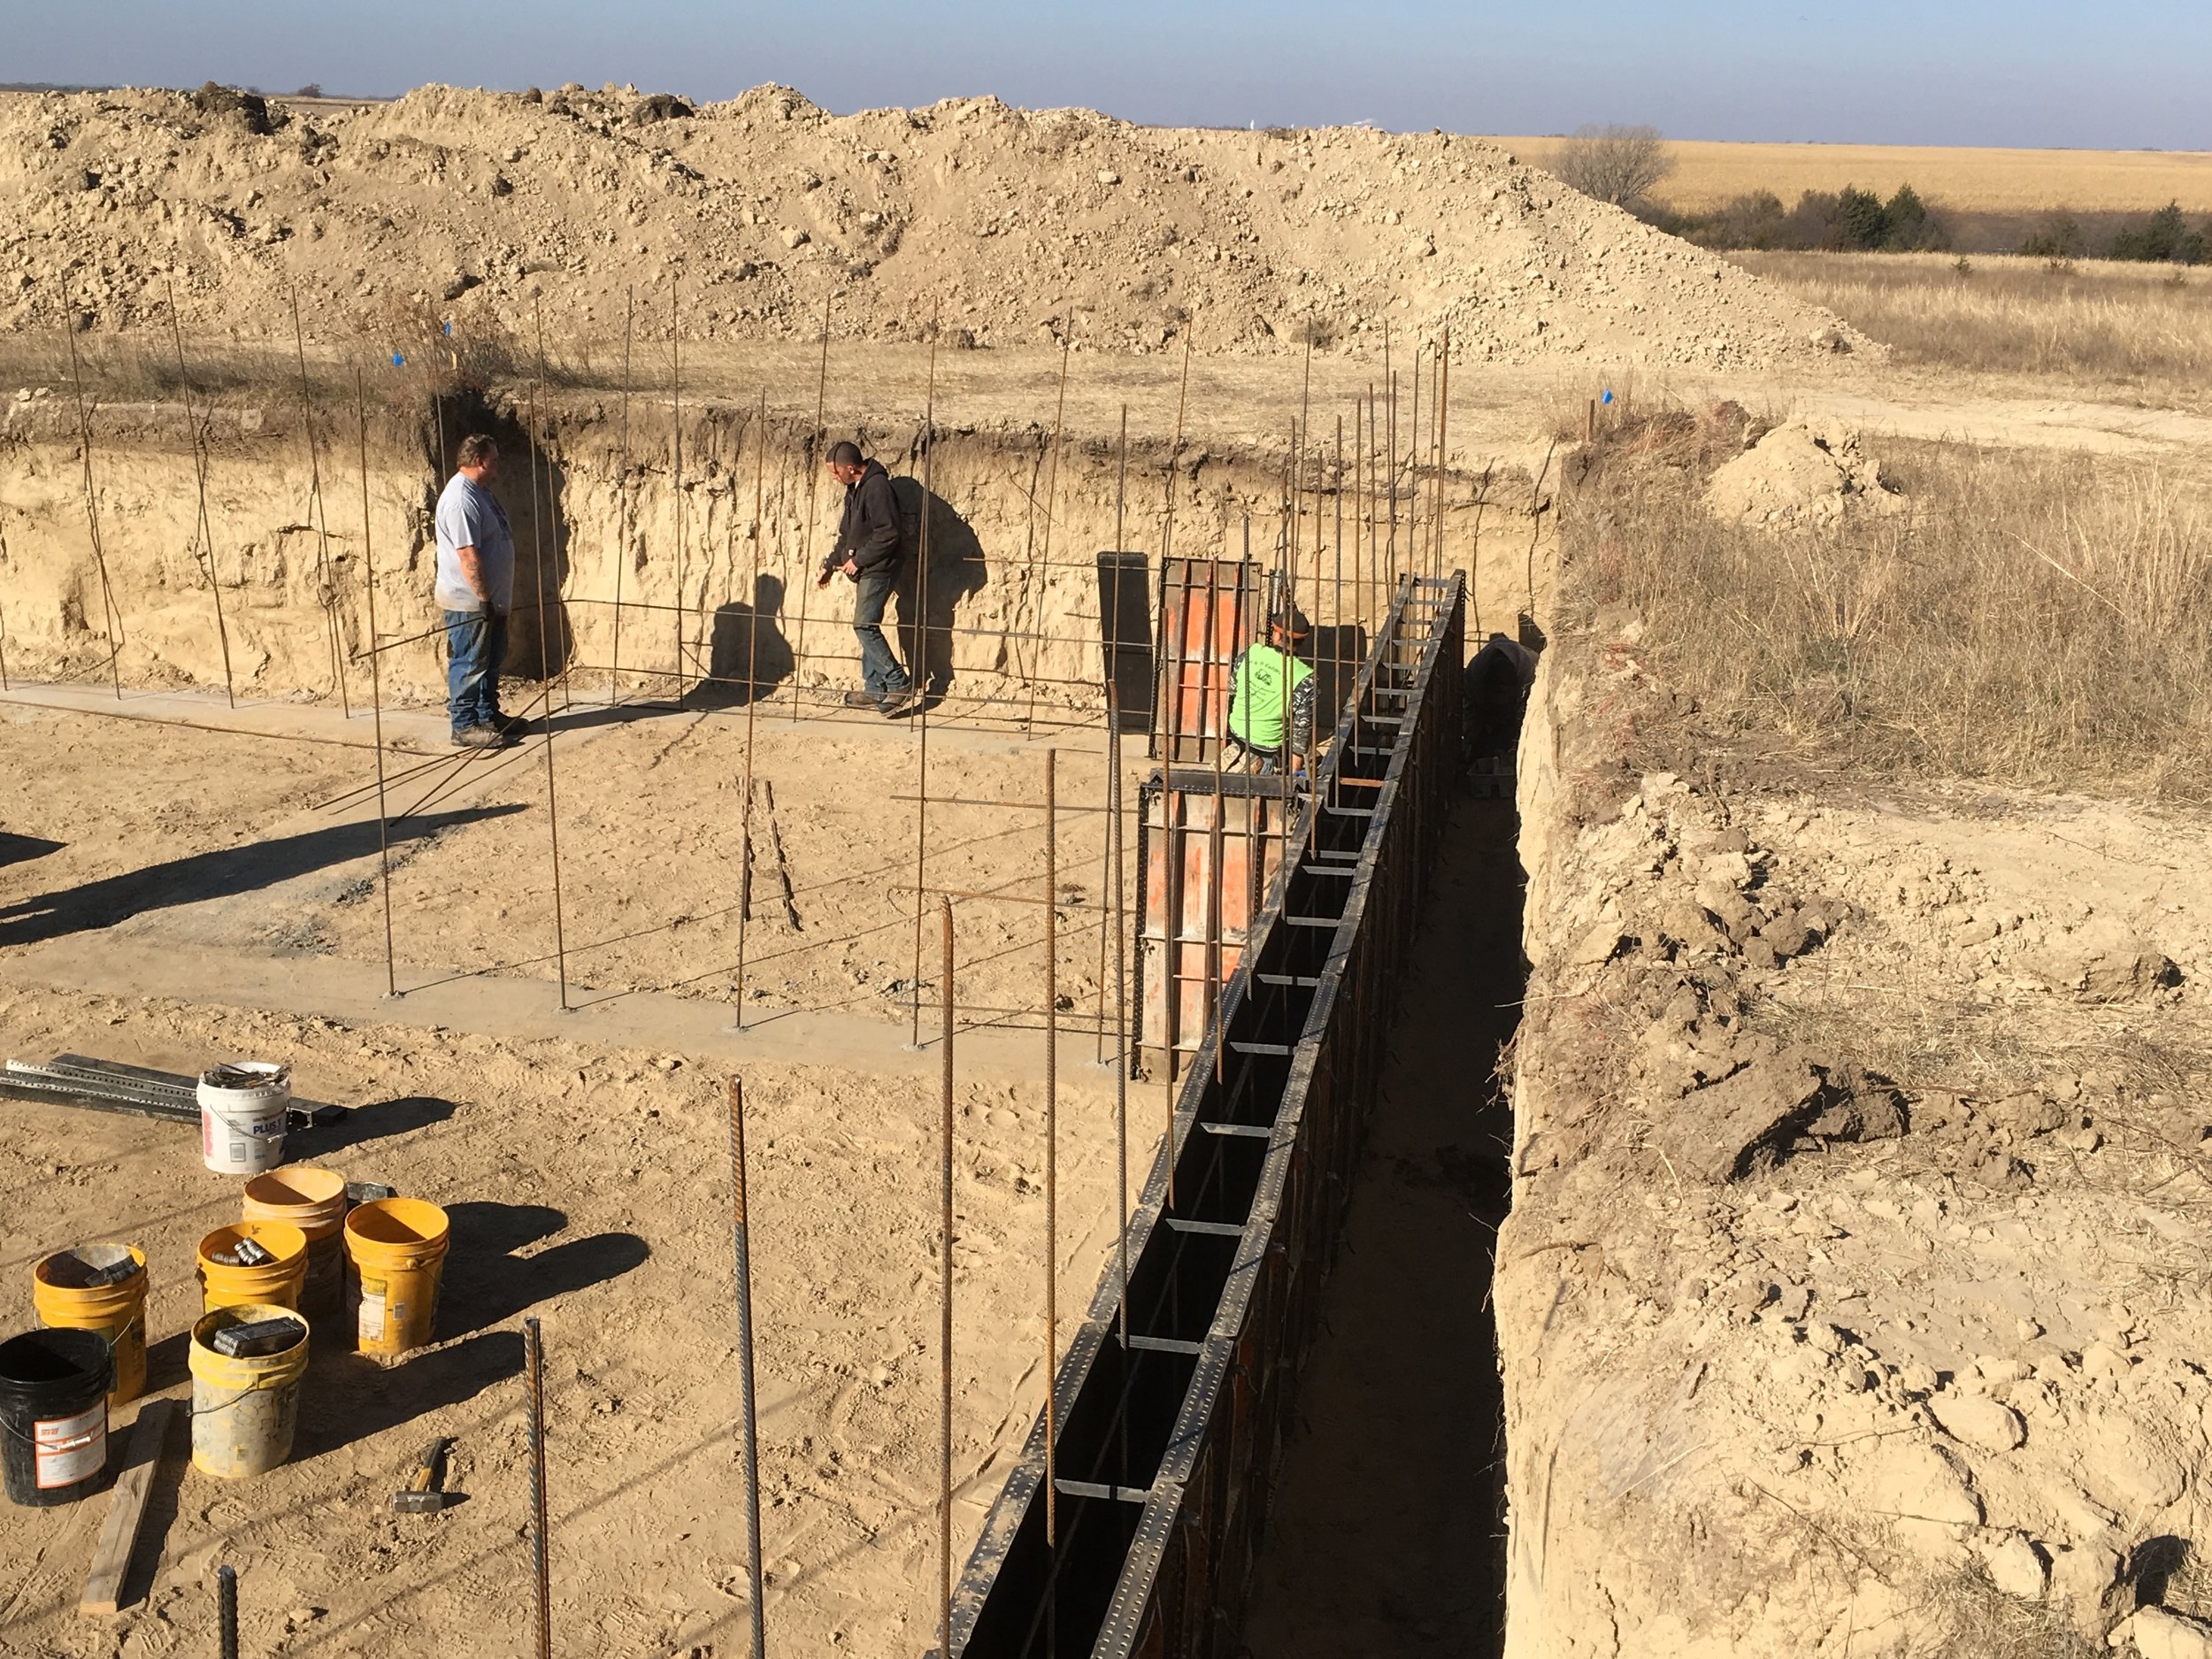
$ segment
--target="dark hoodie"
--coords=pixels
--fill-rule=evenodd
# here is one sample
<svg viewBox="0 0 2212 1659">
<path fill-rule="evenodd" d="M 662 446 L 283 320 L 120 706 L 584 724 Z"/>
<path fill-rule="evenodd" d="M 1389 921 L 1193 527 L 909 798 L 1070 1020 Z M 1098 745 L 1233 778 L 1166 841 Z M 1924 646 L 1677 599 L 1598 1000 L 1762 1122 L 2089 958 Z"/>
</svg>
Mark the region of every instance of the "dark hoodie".
<svg viewBox="0 0 2212 1659">
<path fill-rule="evenodd" d="M 869 460 L 858 482 L 848 487 L 838 537 L 826 563 L 829 569 L 840 569 L 849 557 L 862 574 L 880 567 L 895 567 L 908 552 L 903 521 L 890 478 L 879 462 Z"/>
</svg>

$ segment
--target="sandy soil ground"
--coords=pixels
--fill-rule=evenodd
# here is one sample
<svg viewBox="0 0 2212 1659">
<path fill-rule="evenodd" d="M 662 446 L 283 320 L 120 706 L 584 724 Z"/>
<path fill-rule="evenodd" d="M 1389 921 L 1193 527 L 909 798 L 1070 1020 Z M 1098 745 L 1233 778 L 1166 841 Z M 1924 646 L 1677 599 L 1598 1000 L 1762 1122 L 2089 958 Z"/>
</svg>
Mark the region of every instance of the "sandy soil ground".
<svg viewBox="0 0 2212 1659">
<path fill-rule="evenodd" d="M 344 747 L 0 704 L 10 766 L 0 806 L 12 834 L 61 845 L 0 869 L 0 943 L 29 946 L 100 929 L 162 945 L 331 956 L 380 967 L 385 959 L 373 751 L 363 718 Z M 747 914 L 744 712 L 577 707 L 554 719 L 565 933 L 572 1001 L 587 1005 L 645 990 L 737 1002 L 741 918 Z M 790 719 L 787 703 L 756 719 L 745 1003 L 749 1024 L 798 1011 L 907 1023 L 914 983 L 914 891 L 923 734 L 911 722 Z M 961 1024 L 1041 1028 L 1045 757 L 1054 755 L 1058 802 L 1059 987 L 1066 1028 L 1095 1048 L 1106 812 L 1102 741 L 1095 729 L 1025 740 L 941 728 L 930 733 L 930 795 L 971 804 L 931 805 L 924 847 L 931 914 L 940 892 L 962 895 Z M 403 991 L 495 972 L 550 980 L 557 972 L 543 742 L 486 757 L 452 754 L 427 733 L 390 756 L 392 906 L 398 983 Z M 936 1020 L 937 947 L 933 923 L 922 972 L 928 1019 Z M 1143 740 L 1126 739 L 1125 796 L 1133 811 Z M 104 815 L 99 805 L 127 777 L 127 801 Z M 346 729 L 333 715 L 312 722 L 326 735 Z"/>
<path fill-rule="evenodd" d="M 1511 1653 L 2091 1653 L 2110 1643 L 2160 1654 L 2170 1624 L 2212 1613 L 2193 1553 L 2206 1530 L 2205 1458 L 2204 1091 L 2212 1069 L 2200 878 L 2212 856 L 2204 825 L 2131 805 L 1976 790 L 1868 789 L 1778 766 L 1624 776 L 1608 748 L 1651 689 L 1628 646 L 1585 634 L 1548 657 L 1539 716 L 1523 749 L 1533 971 L 1518 1050 L 1514 1212 L 1501 1236 L 1497 1293 L 1512 1432 Z"/>
<path fill-rule="evenodd" d="M 169 1475 L 149 1531 L 147 1601 L 113 1624 L 80 1619 L 73 1606 L 104 1503 L 0 1514 L 0 1555 L 12 1562 L 0 1623 L 43 1654 L 196 1653 L 212 1640 L 214 1565 L 240 1567 L 246 1642 L 257 1652 L 524 1652 L 526 1494 L 518 1316 L 543 1317 L 549 1356 L 557 1640 L 605 1654 L 703 1653 L 743 1624 L 743 1524 L 734 1455 L 725 1074 L 741 1071 L 749 1091 L 771 1628 L 791 1651 L 909 1651 L 927 1644 L 934 1452 L 935 1054 L 902 1054 L 906 1031 L 873 993 L 797 1029 L 730 1035 L 721 1010 L 687 1025 L 677 998 L 626 998 L 623 1013 L 553 1014 L 548 987 L 507 978 L 381 1001 L 380 965 L 325 956 L 311 934 L 374 865 L 373 824 L 297 860 L 227 879 L 227 860 L 304 818 L 300 804 L 360 784 L 365 750 L 12 708 L 0 717 L 10 863 L 0 872 L 0 1025 L 11 1055 L 80 1051 L 187 1071 L 225 1054 L 290 1058 L 302 1095 L 358 1108 L 342 1125 L 302 1141 L 297 1154 L 448 1205 L 457 1233 L 440 1344 L 387 1374 L 319 1338 L 294 1462 L 250 1486 Z M 1041 1397 L 1041 1052 L 1034 1032 L 978 1031 L 963 1038 L 958 1130 L 957 1524 L 964 1549 Z M 129 1237 L 151 1256 L 155 1390 L 183 1393 L 181 1333 L 193 1309 L 192 1244 L 234 1210 L 236 1181 L 202 1170 L 189 1133 L 134 1120 L 11 1103 L 0 1108 L 0 1317 L 29 1324 L 30 1266 L 46 1250 L 90 1237 Z M 1081 1043 L 1063 1062 L 1061 1296 L 1085 1302 L 1112 1238 L 1111 1093 Z M 432 1433 L 455 1434 L 462 1506 L 434 1521 L 394 1518 L 388 1494 Z M 612 801 L 666 744 L 701 741 L 695 719 L 603 728 Z M 463 891 L 472 858 L 493 886 L 511 849 L 446 845 L 511 820 L 462 818 L 424 848 L 421 871 Z M 856 767 L 857 742 L 803 729 L 779 749 L 793 810 L 809 745 L 821 777 Z M 824 861 L 872 846 L 853 807 L 824 805 L 806 842 Z M 624 867 L 626 889 L 711 882 L 712 848 L 657 883 L 670 853 L 641 850 Z M 1033 757 L 974 760 L 994 787 L 1034 776 Z M 579 792 L 579 868 L 593 870 L 589 790 Z M 694 772 L 703 808 L 724 782 L 719 750 Z M 962 949 L 982 958 L 1002 944 L 987 915 Z M 733 833 L 717 812 L 681 832 L 704 838 Z M 634 833 L 653 818 L 651 796 L 627 801 Z M 288 999 L 351 1012 L 270 1011 Z M 902 848 L 911 822 L 894 815 L 884 829 Z"/>
</svg>

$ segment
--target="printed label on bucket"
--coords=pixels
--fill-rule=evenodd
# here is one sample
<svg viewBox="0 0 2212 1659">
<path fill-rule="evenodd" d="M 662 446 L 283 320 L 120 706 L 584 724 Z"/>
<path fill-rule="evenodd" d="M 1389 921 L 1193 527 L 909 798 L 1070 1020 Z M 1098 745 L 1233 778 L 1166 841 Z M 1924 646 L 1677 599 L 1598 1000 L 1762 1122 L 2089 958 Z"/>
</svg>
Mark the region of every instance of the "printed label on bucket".
<svg viewBox="0 0 2212 1659">
<path fill-rule="evenodd" d="M 381 1342 L 386 1333 L 387 1283 L 383 1281 L 363 1279 L 362 1282 L 357 1325 L 357 1340 L 365 1342 Z"/>
<path fill-rule="evenodd" d="M 106 1463 L 107 1414 L 105 1399 L 77 1416 L 64 1418 L 35 1419 L 33 1428 L 35 1486 L 42 1491 L 71 1486 L 101 1471 Z"/>
</svg>

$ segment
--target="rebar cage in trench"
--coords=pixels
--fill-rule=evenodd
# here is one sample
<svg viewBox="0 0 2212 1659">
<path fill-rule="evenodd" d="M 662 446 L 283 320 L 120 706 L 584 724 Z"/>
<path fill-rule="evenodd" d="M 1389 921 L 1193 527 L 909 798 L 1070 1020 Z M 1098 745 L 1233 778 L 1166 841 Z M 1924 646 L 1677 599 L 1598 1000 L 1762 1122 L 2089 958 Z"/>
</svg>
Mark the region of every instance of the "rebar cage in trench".
<svg viewBox="0 0 2212 1659">
<path fill-rule="evenodd" d="M 1288 803 L 1279 869 L 1175 1097 L 1172 1130 L 1057 1375 L 1058 1422 L 1037 1420 L 956 1589 L 949 1651 L 964 1658 L 1208 1659 L 1233 1653 L 1298 1371 L 1314 1335 L 1322 1281 L 1333 1259 L 1358 1142 L 1380 1075 L 1391 995 L 1409 956 L 1422 892 L 1447 812 L 1459 750 L 1465 580 L 1457 574 L 1402 580 L 1307 793 L 1265 779 Z M 1057 1541 L 1048 1546 L 1043 1498 L 1048 1432 L 1053 1436 Z"/>
</svg>

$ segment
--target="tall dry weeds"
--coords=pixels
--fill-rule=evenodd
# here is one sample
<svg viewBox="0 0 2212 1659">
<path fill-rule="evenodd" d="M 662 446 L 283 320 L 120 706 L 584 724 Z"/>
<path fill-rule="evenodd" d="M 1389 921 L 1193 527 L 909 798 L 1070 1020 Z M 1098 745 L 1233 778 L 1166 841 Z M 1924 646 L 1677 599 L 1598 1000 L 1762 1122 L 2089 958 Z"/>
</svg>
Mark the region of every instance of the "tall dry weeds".
<svg viewBox="0 0 2212 1659">
<path fill-rule="evenodd" d="M 1962 274 L 1950 255 L 1741 252 L 1728 257 L 1800 297 L 1827 308 L 1896 350 L 1902 361 L 1979 372 L 2078 378 L 2154 390 L 2185 404 L 2200 403 L 2212 366 L 2212 272 L 2105 262 L 2061 263 L 2006 256 L 1972 257 Z"/>
<path fill-rule="evenodd" d="M 1570 592 L 1589 605 L 1624 601 L 1647 618 L 1646 649 L 1674 687 L 1697 697 L 1709 721 L 1748 735 L 1779 738 L 1806 757 L 1878 775 L 1924 775 L 2199 800 L 2212 796 L 2212 493 L 2143 465 L 2105 458 L 1931 445 L 1900 446 L 1885 466 L 1907 489 L 1909 511 L 1847 519 L 1831 528 L 1781 533 L 1714 518 L 1701 499 L 1711 447 L 1686 432 L 1673 454 L 1649 452 L 1594 469 L 1571 503 L 1565 523 Z"/>
</svg>

